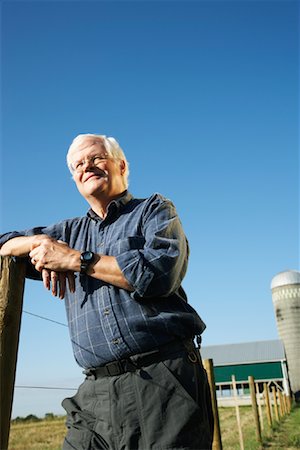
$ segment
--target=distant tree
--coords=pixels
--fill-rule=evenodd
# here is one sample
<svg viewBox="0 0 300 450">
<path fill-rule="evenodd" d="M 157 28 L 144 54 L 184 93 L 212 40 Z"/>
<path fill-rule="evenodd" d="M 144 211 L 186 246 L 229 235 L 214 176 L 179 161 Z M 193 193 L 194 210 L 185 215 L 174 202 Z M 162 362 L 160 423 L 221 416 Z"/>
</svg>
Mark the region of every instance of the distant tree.
<svg viewBox="0 0 300 450">
<path fill-rule="evenodd" d="M 12 422 L 19 423 L 19 422 L 23 422 L 24 420 L 24 418 L 17 416 L 16 418 L 12 420 Z"/>
<path fill-rule="evenodd" d="M 46 413 L 45 416 L 45 420 L 51 420 L 55 419 L 55 415 L 52 413 Z"/>
<path fill-rule="evenodd" d="M 34 415 L 30 414 L 31 415 L 26 416 L 24 420 L 25 421 L 27 422 L 28 421 L 36 422 L 41 420 L 41 419 Z"/>
</svg>

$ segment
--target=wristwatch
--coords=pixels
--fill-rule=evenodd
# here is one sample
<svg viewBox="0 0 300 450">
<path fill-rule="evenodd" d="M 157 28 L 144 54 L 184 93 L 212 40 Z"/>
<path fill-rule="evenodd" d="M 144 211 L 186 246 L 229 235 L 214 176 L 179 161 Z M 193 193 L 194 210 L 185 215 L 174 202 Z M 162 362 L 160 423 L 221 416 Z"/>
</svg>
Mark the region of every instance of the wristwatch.
<svg viewBox="0 0 300 450">
<path fill-rule="evenodd" d="M 85 274 L 89 266 L 94 260 L 94 253 L 91 251 L 85 251 L 81 253 L 80 258 L 81 265 L 80 266 L 80 272 L 81 274 Z"/>
</svg>

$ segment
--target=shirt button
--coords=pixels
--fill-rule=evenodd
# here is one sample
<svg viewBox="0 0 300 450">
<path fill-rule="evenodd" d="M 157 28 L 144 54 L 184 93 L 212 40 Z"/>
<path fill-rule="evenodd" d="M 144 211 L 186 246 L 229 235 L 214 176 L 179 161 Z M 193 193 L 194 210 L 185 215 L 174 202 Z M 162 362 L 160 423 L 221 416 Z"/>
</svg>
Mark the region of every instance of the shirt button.
<svg viewBox="0 0 300 450">
<path fill-rule="evenodd" d="M 112 339 L 112 343 L 116 345 L 120 343 L 121 341 L 122 340 L 118 338 L 113 340 Z"/>
</svg>

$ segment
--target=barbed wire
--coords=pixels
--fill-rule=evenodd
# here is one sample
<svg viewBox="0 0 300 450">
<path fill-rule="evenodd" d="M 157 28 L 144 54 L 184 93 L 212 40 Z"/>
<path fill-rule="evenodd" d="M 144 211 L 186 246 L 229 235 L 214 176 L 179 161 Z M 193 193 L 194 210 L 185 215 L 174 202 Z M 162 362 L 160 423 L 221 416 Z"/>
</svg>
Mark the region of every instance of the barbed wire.
<svg viewBox="0 0 300 450">
<path fill-rule="evenodd" d="M 58 321 L 50 319 L 46 317 L 38 315 L 28 311 L 24 310 L 23 309 L 23 313 L 25 313 L 32 316 L 48 321 L 65 327 L 68 327 L 68 325 Z"/>
<path fill-rule="evenodd" d="M 36 386 L 20 385 L 16 385 L 13 387 L 20 389 L 34 389 L 55 390 L 66 390 L 77 391 L 77 388 L 69 387 L 63 387 L 43 386 Z M 61 322 L 51 319 L 48 318 L 44 316 L 39 315 L 23 309 L 23 313 L 25 313 L 34 317 L 44 320 L 66 327 L 68 327 L 69 326 Z"/>
<path fill-rule="evenodd" d="M 28 389 L 38 389 L 55 390 L 72 390 L 77 391 L 77 388 L 61 387 L 42 386 L 31 386 L 19 385 L 15 385 L 15 388 Z"/>
</svg>

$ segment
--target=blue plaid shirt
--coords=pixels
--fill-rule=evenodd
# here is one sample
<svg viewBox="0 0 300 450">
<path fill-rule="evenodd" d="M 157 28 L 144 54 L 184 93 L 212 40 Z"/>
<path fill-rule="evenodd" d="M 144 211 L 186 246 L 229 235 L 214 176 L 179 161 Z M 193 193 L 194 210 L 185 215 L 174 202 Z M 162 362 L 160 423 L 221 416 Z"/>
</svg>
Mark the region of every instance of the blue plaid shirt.
<svg viewBox="0 0 300 450">
<path fill-rule="evenodd" d="M 122 272 L 135 291 L 129 292 L 86 275 L 76 275 L 76 293 L 66 292 L 65 301 L 69 329 L 75 358 L 78 364 L 85 368 L 101 366 L 111 361 L 146 351 L 167 343 L 177 338 L 189 338 L 202 333 L 205 325 L 193 308 L 189 305 L 181 283 L 187 269 L 188 253 L 188 244 L 174 206 L 171 202 L 159 194 L 153 194 L 149 199 L 134 199 L 127 190 L 123 196 L 109 203 L 106 219 L 102 219 L 91 210 L 83 217 L 72 218 L 47 227 L 39 227 L 19 232 L 6 233 L 0 237 L 0 245 L 13 237 L 46 234 L 56 239 L 66 242 L 70 247 L 81 251 L 90 250 L 96 253 L 115 256 Z"/>
</svg>

